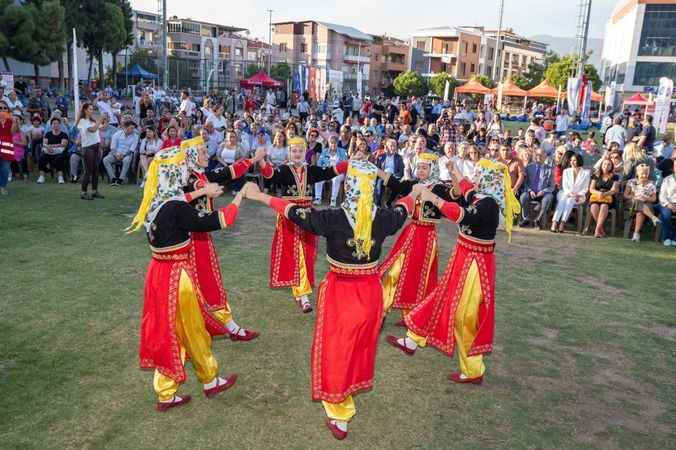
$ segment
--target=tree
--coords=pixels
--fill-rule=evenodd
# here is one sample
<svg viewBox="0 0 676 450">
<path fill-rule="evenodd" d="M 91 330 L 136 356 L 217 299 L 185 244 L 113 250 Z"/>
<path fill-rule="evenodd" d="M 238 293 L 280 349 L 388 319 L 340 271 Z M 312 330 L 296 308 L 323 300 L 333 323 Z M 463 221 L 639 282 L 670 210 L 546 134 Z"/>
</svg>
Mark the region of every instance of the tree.
<svg viewBox="0 0 676 450">
<path fill-rule="evenodd" d="M 10 70 L 8 58 L 21 59 L 21 54 L 27 49 L 33 48 L 33 36 L 35 29 L 34 17 L 32 15 L 30 9 L 12 0 L 0 0 L 0 56 L 3 60 L 6 71 Z"/>
<path fill-rule="evenodd" d="M 270 76 L 274 79 L 280 81 L 285 81 L 291 78 L 291 67 L 285 62 L 281 62 L 271 66 Z"/>
<path fill-rule="evenodd" d="M 528 66 L 527 71 L 522 74 L 518 80 L 513 80 L 517 85 L 523 89 L 531 89 L 541 83 L 544 79 L 544 75 L 547 68 L 560 60 L 559 55 L 552 51 L 547 51 L 544 56 L 542 64 L 534 61 L 531 61 Z"/>
<path fill-rule="evenodd" d="M 104 50 L 112 54 L 112 83 L 117 88 L 117 57 L 120 52 L 133 44 L 133 35 L 132 8 L 127 0 L 110 0 L 106 5 L 107 16 L 111 19 L 105 24 L 111 28 L 106 31 L 108 35 L 106 42 L 104 45 Z"/>
<path fill-rule="evenodd" d="M 565 89 L 567 85 L 567 79 L 574 75 L 574 68 L 577 67 L 577 58 L 571 54 L 563 57 L 558 61 L 550 65 L 545 72 L 545 78 L 551 86 L 556 88 L 561 87 Z M 586 77 L 592 81 L 593 90 L 598 90 L 601 86 L 601 80 L 594 66 L 590 64 L 586 64 L 584 67 L 584 73 Z"/>
<path fill-rule="evenodd" d="M 454 89 L 460 84 L 455 78 L 446 72 L 442 72 L 437 74 L 433 75 L 429 81 L 429 87 L 432 92 L 437 96 L 441 97 L 444 95 L 445 87 L 447 80 L 449 83 L 449 96 L 453 94 Z"/>
<path fill-rule="evenodd" d="M 522 75 L 518 74 L 514 74 L 513 76 L 512 74 L 511 80 L 515 85 L 522 89 L 526 90 L 530 89 L 535 86 L 530 86 L 529 80 Z"/>
<path fill-rule="evenodd" d="M 495 87 L 497 85 L 496 84 L 493 80 L 488 77 L 484 75 L 477 75 L 479 74 L 472 76 L 472 80 L 478 81 L 483 86 L 491 89 Z"/>
<path fill-rule="evenodd" d="M 31 36 L 31 43 L 18 51 L 16 56 L 18 60 L 32 64 L 34 68 L 35 82 L 38 83 L 40 67 L 56 61 L 62 57 L 65 43 L 65 10 L 58 0 L 41 1 L 35 0 L 24 4 L 32 17 L 34 25 L 34 30 Z"/>
<path fill-rule="evenodd" d="M 424 78 L 419 73 L 412 71 L 409 71 L 402 73 L 396 77 L 393 84 L 397 95 L 404 96 L 424 96 L 427 92 L 427 84 Z"/>
<path fill-rule="evenodd" d="M 257 73 L 263 69 L 258 65 L 256 64 L 249 64 L 247 67 L 245 74 L 245 78 L 249 78 Z"/>
</svg>

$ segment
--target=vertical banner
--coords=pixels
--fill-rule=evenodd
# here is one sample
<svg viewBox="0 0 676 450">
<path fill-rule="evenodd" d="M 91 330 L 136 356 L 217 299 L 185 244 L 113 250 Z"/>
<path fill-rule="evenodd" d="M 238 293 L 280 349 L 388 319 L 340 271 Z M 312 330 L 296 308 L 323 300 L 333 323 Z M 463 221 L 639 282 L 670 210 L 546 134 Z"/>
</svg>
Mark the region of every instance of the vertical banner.
<svg viewBox="0 0 676 450">
<path fill-rule="evenodd" d="M 73 28 L 73 44 L 72 48 L 73 58 L 73 74 L 72 72 L 73 80 L 73 102 L 75 110 L 75 116 L 79 115 L 80 107 L 79 82 L 78 62 L 77 59 L 77 43 L 76 30 L 77 29 Z M 125 70 L 129 70 L 126 67 Z"/>
<path fill-rule="evenodd" d="M 579 78 L 569 78 L 567 84 L 567 97 L 568 109 L 570 114 L 575 114 L 579 112 L 579 97 L 581 81 Z"/>
<path fill-rule="evenodd" d="M 659 133 L 664 134 L 667 130 L 667 126 L 671 104 L 671 100 L 673 92 L 673 80 L 665 77 L 661 77 L 657 94 L 655 101 L 654 122 L 653 120 L 654 125 Z"/>
<path fill-rule="evenodd" d="M 361 100 L 363 98 L 362 85 L 362 71 L 361 67 L 357 64 L 357 72 L 356 76 L 357 90 L 358 96 Z"/>
<path fill-rule="evenodd" d="M 450 87 L 450 82 L 447 80 L 445 84 L 443 98 L 444 103 L 448 102 L 449 93 Z"/>
<path fill-rule="evenodd" d="M 303 76 L 303 82 L 302 87 L 303 85 L 303 92 L 308 91 L 309 87 L 309 67 L 305 66 L 304 65 Z"/>
<path fill-rule="evenodd" d="M 293 76 L 293 91 L 299 94 L 302 92 L 302 78 L 301 80 L 302 72 L 302 66 L 298 65 L 298 70 Z"/>
<path fill-rule="evenodd" d="M 498 81 L 497 92 L 496 106 L 495 107 L 498 112 L 502 112 L 503 89 L 503 82 L 501 81 L 499 83 Z"/>
<path fill-rule="evenodd" d="M 308 87 L 309 96 L 311 100 L 316 101 L 318 100 L 317 96 L 316 75 L 318 70 L 314 67 L 309 68 Z"/>
<path fill-rule="evenodd" d="M 590 122 L 591 97 L 592 91 L 592 84 L 591 80 L 587 80 L 589 81 L 584 82 L 580 105 L 581 121 L 584 124 L 589 124 Z"/>
</svg>

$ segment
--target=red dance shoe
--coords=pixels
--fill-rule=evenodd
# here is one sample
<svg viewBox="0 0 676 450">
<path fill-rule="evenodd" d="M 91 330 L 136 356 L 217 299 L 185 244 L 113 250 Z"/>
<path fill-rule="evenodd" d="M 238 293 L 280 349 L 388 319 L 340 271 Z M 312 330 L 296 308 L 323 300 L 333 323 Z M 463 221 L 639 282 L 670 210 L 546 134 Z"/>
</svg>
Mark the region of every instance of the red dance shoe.
<svg viewBox="0 0 676 450">
<path fill-rule="evenodd" d="M 172 408 L 181 406 L 186 404 L 191 401 L 191 395 L 181 395 L 179 401 L 165 402 L 158 402 L 156 405 L 156 410 L 160 412 L 165 412 Z"/>
<path fill-rule="evenodd" d="M 415 349 L 411 349 L 405 346 L 406 345 L 401 345 L 398 341 L 399 338 L 395 337 L 397 336 L 388 335 L 386 338 L 387 342 L 394 347 L 397 348 L 406 354 L 410 356 L 414 355 L 416 350 Z"/>
<path fill-rule="evenodd" d="M 483 375 L 478 377 L 472 378 L 462 378 L 460 372 L 453 372 L 451 373 L 450 373 L 448 379 L 456 383 L 462 383 L 460 384 L 469 383 L 481 385 L 483 380 Z"/>
<path fill-rule="evenodd" d="M 223 384 L 218 384 L 214 387 L 209 389 L 203 389 L 204 395 L 208 398 L 212 398 L 222 392 L 228 389 L 234 385 L 237 379 L 238 375 L 236 374 L 229 374 L 226 378 L 226 382 Z"/>
<path fill-rule="evenodd" d="M 340 430 L 334 423 L 332 423 L 330 419 L 326 419 L 326 425 L 337 440 L 342 440 L 346 438 L 348 433 L 345 431 Z"/>
<path fill-rule="evenodd" d="M 236 334 L 235 332 L 234 334 L 229 334 L 229 337 L 231 341 L 250 341 L 254 339 L 259 336 L 259 332 L 243 329 L 245 333 L 243 336 L 239 334 L 239 329 Z"/>
</svg>

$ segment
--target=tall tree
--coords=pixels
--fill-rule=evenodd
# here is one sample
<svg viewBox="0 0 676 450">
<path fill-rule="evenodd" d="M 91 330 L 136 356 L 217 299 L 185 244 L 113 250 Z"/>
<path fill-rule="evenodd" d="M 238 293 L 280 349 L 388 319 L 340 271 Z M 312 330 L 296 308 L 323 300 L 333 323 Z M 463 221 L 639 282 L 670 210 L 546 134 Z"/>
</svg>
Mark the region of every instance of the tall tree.
<svg viewBox="0 0 676 450">
<path fill-rule="evenodd" d="M 571 54 L 563 57 L 558 61 L 549 66 L 545 73 L 545 77 L 550 85 L 556 88 L 560 86 L 564 89 L 566 88 L 568 78 L 574 75 L 573 70 L 577 65 L 577 58 Z M 584 66 L 584 73 L 586 77 L 592 81 L 593 90 L 598 90 L 601 85 L 601 81 L 595 67 L 589 63 Z"/>
<path fill-rule="evenodd" d="M 496 84 L 493 80 L 488 77 L 484 75 L 477 75 L 479 74 L 472 76 L 472 79 L 477 81 L 483 86 L 491 89 L 495 87 L 497 85 Z"/>
<path fill-rule="evenodd" d="M 39 81 L 40 67 L 44 66 L 56 61 L 62 57 L 65 43 L 65 27 L 64 8 L 58 0 L 50 0 L 46 1 L 34 0 L 23 5 L 30 12 L 35 26 L 31 39 L 32 43 L 21 51 L 17 56 L 19 60 L 33 64 L 36 85 Z"/>
<path fill-rule="evenodd" d="M 396 77 L 393 84 L 396 94 L 402 96 L 421 96 L 427 94 L 427 84 L 424 78 L 419 73 L 412 71 L 409 71 L 402 73 Z"/>
<path fill-rule="evenodd" d="M 128 0 L 111 0 L 105 5 L 110 19 L 107 24 L 110 28 L 109 35 L 103 50 L 110 52 L 112 56 L 112 81 L 114 86 L 117 87 L 117 58 L 119 53 L 133 44 L 133 32 L 132 9 Z"/>
<path fill-rule="evenodd" d="M 291 78 L 291 67 L 285 62 L 281 62 L 271 66 L 270 74 L 273 79 L 281 81 L 285 81 Z"/>
<path fill-rule="evenodd" d="M 452 76 L 446 72 L 442 72 L 434 75 L 430 78 L 429 83 L 430 90 L 437 96 L 442 97 L 444 93 L 445 89 L 446 82 L 449 81 L 449 96 L 451 96 L 454 90 L 460 83 Z"/>
<path fill-rule="evenodd" d="M 31 49 L 34 44 L 32 40 L 35 28 L 34 18 L 29 8 L 12 0 L 0 0 L 0 56 L 3 60 L 6 71 L 10 70 L 8 58 L 21 59 L 20 55 L 27 49 Z"/>
</svg>

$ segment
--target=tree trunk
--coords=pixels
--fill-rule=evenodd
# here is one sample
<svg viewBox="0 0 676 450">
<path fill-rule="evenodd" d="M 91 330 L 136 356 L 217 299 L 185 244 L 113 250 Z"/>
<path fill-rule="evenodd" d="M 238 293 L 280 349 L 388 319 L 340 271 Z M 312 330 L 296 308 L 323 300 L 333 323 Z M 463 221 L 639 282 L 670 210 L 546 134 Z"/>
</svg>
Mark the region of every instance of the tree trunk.
<svg viewBox="0 0 676 450">
<path fill-rule="evenodd" d="M 104 55 L 103 49 L 100 49 L 99 52 L 98 60 L 99 76 L 99 89 L 103 89 L 105 85 L 105 78 L 103 62 L 103 53 Z"/>
<path fill-rule="evenodd" d="M 112 85 L 114 89 L 117 89 L 117 53 L 113 52 L 112 55 Z"/>
<path fill-rule="evenodd" d="M 3 59 L 2 57 L 5 67 L 6 71 L 9 72 L 10 70 L 9 62 L 8 61 L 7 57 L 3 56 Z"/>
<path fill-rule="evenodd" d="M 33 65 L 34 69 L 34 73 L 35 85 L 38 86 L 39 86 L 39 82 L 40 66 L 36 64 Z"/>
</svg>

